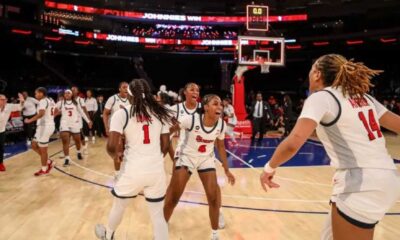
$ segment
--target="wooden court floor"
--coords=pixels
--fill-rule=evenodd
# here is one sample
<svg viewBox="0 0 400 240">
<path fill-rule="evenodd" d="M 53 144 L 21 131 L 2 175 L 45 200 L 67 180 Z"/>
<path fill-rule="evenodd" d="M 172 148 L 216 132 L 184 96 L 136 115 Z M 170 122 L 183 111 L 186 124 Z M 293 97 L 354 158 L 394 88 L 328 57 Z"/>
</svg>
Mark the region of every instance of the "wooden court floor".
<svg viewBox="0 0 400 240">
<path fill-rule="evenodd" d="M 90 143 L 88 156 L 82 161 L 75 160 L 75 148 L 72 147 L 73 165 L 66 168 L 62 167 L 63 160 L 58 158 L 61 148 L 59 140 L 50 144 L 49 153 L 56 162 L 57 169 L 53 169 L 50 176 L 35 178 L 32 174 L 38 169 L 39 158 L 30 151 L 17 155 L 5 161 L 7 172 L 0 174 L 0 240 L 45 240 L 70 239 L 83 240 L 95 239 L 93 226 L 97 223 L 106 223 L 112 200 L 109 187 L 113 185 L 112 172 L 112 161 L 106 154 L 104 140 L 98 140 L 95 145 Z M 287 167 L 279 169 L 278 181 L 281 185 L 281 189 L 264 193 L 259 185 L 259 169 L 237 168 L 232 170 L 238 180 L 234 187 L 227 185 L 222 170 L 218 169 L 219 180 L 223 195 L 223 210 L 226 221 L 226 228 L 220 231 L 220 239 L 225 240 L 256 240 L 260 239 L 281 240 L 311 240 L 318 239 L 329 208 L 328 201 L 331 189 L 330 184 L 333 171 L 329 166 L 320 166 L 316 167 Z M 188 185 L 187 189 L 170 222 L 170 239 L 189 240 L 198 240 L 209 239 L 210 231 L 206 201 L 198 176 L 194 173 Z M 151 239 L 151 226 L 144 197 L 138 197 L 132 201 L 116 234 L 116 239 L 121 240 Z M 400 240 L 400 201 L 378 226 L 375 235 L 376 240 Z M 400 136 L 388 135 L 387 144 L 394 158 L 400 159 Z M 166 163 L 167 172 L 171 172 L 171 162 L 167 158 Z"/>
</svg>

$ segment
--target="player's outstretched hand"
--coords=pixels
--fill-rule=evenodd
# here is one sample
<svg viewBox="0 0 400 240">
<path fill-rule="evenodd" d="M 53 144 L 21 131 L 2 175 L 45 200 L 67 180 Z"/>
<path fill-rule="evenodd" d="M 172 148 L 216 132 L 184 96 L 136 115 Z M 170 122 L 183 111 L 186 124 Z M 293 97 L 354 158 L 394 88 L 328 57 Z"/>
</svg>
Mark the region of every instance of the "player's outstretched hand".
<svg viewBox="0 0 400 240">
<path fill-rule="evenodd" d="M 275 174 L 275 171 L 271 173 L 268 173 L 264 171 L 263 172 L 260 177 L 260 181 L 262 188 L 266 191 L 268 191 L 268 189 L 269 188 L 279 188 L 280 186 L 280 185 L 272 181 Z M 267 189 L 267 185 L 268 187 Z"/>
<path fill-rule="evenodd" d="M 228 183 L 231 185 L 234 185 L 235 183 L 235 178 L 233 174 L 228 170 L 226 171 L 225 172 L 225 173 L 228 179 Z"/>
</svg>

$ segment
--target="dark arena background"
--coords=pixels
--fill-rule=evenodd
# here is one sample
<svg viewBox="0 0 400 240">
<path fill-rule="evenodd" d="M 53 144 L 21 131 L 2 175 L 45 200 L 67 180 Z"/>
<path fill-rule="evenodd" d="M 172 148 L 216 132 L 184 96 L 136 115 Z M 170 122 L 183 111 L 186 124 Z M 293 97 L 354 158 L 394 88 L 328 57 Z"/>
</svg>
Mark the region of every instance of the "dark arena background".
<svg viewBox="0 0 400 240">
<path fill-rule="evenodd" d="M 91 89 L 99 106 L 118 91 L 118 84 L 140 78 L 146 80 L 156 98 L 166 94 L 168 104 L 173 105 L 183 101 L 181 96 L 184 86 L 191 81 L 200 87 L 199 100 L 209 92 L 230 100 L 237 117 L 233 137 L 237 142 L 227 137 L 225 143 L 229 166 L 236 177 L 236 185 L 230 186 L 221 167 L 217 167 L 218 179 L 222 194 L 222 204 L 226 225 L 219 233 L 220 239 L 239 240 L 306 240 L 320 239 L 320 233 L 330 208 L 331 180 L 335 170 L 328 167 L 330 159 L 316 134 L 312 135 L 290 162 L 284 165 L 276 179 L 281 185 L 281 189 L 265 193 L 260 186 L 259 177 L 263 167 L 271 157 L 278 145 L 290 134 L 309 94 L 309 72 L 316 59 L 325 54 L 335 53 L 384 72 L 372 79 L 373 86 L 369 93 L 393 113 L 400 114 L 400 0 L 281 0 L 259 1 L 219 0 L 26 0 L 3 0 L 0 4 L 0 93 L 7 97 L 8 104 L 18 104 L 18 93 L 26 92 L 33 97 L 38 86 L 46 88 L 49 96 L 56 102 L 67 89 L 77 86 L 83 99 Z M 56 163 L 53 170 L 47 178 L 34 178 L 33 173 L 39 165 L 38 155 L 32 150 L 24 119 L 20 111 L 12 111 L 7 119 L 0 119 L 6 125 L 0 143 L 4 148 L 3 154 L 6 171 L 0 171 L 0 240 L 43 239 L 96 239 L 93 230 L 97 223 L 106 222 L 113 201 L 109 191 L 114 185 L 113 163 L 106 150 L 107 136 L 104 132 L 103 111 L 94 113 L 94 132 L 85 137 L 89 152 L 84 154 L 83 160 L 75 159 L 76 151 L 71 140 L 71 164 L 65 168 L 60 137 L 59 116 L 48 149 L 48 156 Z M 190 240 L 209 239 L 210 232 L 207 202 L 201 182 L 197 176 L 192 176 L 169 224 L 169 239 Z M 151 219 L 145 207 L 145 198 L 140 196 L 128 208 L 114 239 L 153 239 Z M 251 118 L 257 93 L 261 93 L 271 112 L 264 138 L 256 146 L 251 139 L 253 129 Z M 398 201 L 375 228 L 375 240 L 400 240 L 400 205 Z M 400 136 L 382 127 L 390 155 L 398 164 L 400 157 Z M 172 174 L 173 164 L 168 155 L 165 161 L 168 180 Z"/>
</svg>

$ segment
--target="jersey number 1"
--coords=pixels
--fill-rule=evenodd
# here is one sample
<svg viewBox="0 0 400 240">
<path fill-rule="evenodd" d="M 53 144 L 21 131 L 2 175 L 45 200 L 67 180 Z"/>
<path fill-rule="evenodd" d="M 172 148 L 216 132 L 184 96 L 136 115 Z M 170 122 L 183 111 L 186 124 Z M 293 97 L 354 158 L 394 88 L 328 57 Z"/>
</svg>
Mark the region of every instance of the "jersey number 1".
<svg viewBox="0 0 400 240">
<path fill-rule="evenodd" d="M 149 129 L 149 125 L 143 125 L 142 130 L 143 128 L 144 136 L 143 144 L 150 144 Z"/>
<path fill-rule="evenodd" d="M 373 131 L 376 131 L 378 136 L 378 138 L 380 138 L 382 137 L 382 133 L 380 129 L 379 125 L 378 125 L 374 115 L 374 113 L 371 108 L 368 112 L 368 116 L 369 120 L 367 123 L 367 120 L 363 112 L 359 112 L 358 114 L 360 119 L 363 123 L 364 126 L 368 133 L 369 140 L 372 141 L 376 139 L 375 135 L 374 135 Z"/>
</svg>

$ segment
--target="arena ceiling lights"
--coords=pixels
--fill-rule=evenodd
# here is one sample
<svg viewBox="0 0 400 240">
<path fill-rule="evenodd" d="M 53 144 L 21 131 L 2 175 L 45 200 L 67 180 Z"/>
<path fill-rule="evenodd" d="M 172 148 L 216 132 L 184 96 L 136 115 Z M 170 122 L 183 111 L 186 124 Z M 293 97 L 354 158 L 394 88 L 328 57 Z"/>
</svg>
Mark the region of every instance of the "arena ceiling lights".
<svg viewBox="0 0 400 240">
<path fill-rule="evenodd" d="M 231 24 L 235 23 L 240 24 L 246 23 L 246 16 L 195 16 L 185 15 L 167 14 L 149 13 L 143 12 L 125 11 L 109 9 L 105 9 L 85 6 L 69 4 L 65 3 L 59 3 L 51 1 L 45 1 L 45 7 L 51 9 L 56 9 L 66 11 L 70 11 L 91 14 L 103 15 L 107 16 L 108 15 L 112 16 L 125 18 L 146 21 L 152 21 L 150 20 L 159 21 L 183 22 L 187 23 L 192 22 L 208 23 Z M 303 21 L 307 21 L 309 15 L 305 14 L 298 14 L 296 15 L 271 16 L 267 17 L 269 22 L 282 22 Z"/>
</svg>

